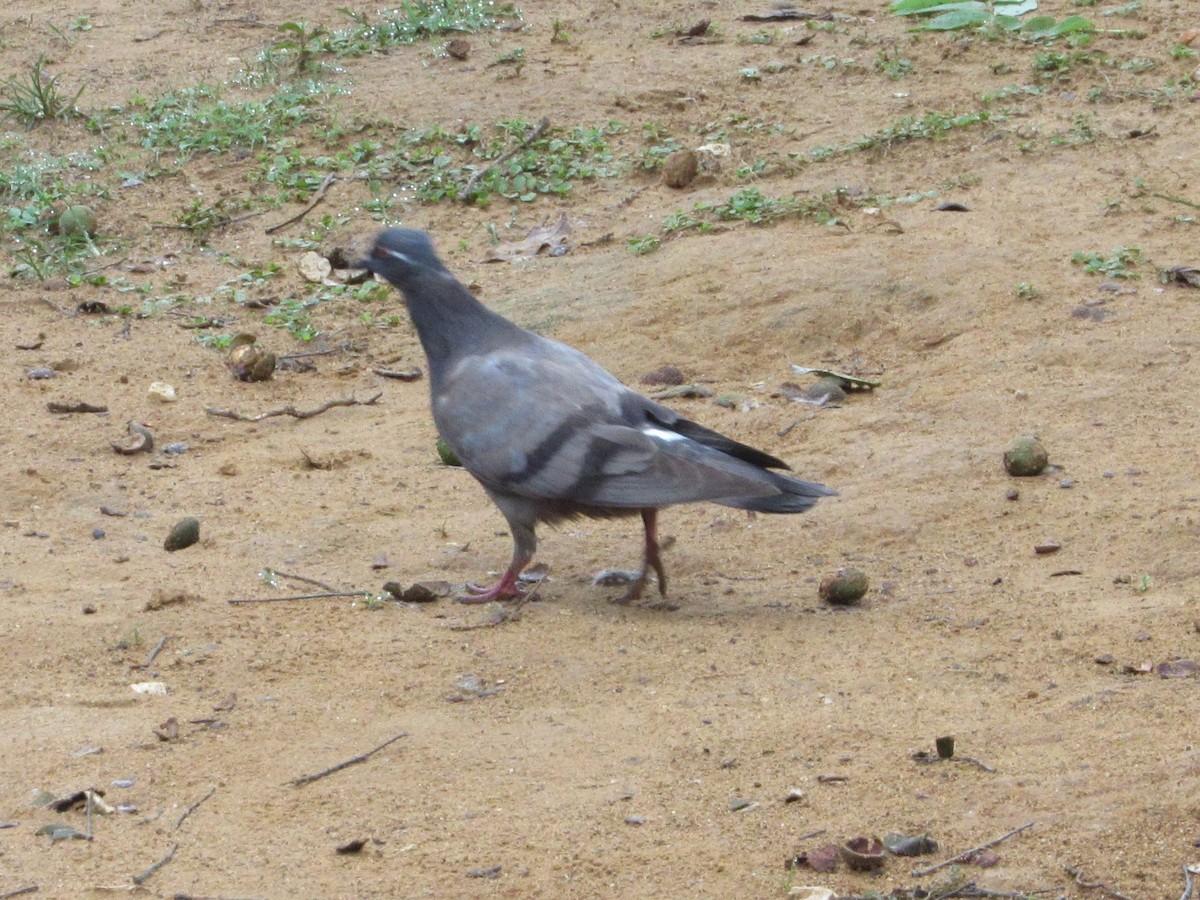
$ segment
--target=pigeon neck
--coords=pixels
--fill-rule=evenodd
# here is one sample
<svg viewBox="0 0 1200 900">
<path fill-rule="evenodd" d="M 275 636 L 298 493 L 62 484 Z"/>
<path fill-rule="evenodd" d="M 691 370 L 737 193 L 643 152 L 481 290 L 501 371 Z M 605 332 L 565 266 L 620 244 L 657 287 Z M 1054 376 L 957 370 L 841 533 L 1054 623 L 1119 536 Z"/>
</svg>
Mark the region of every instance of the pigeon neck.
<svg viewBox="0 0 1200 900">
<path fill-rule="evenodd" d="M 437 378 L 445 367 L 462 355 L 480 351 L 505 339 L 512 340 L 512 332 L 520 332 L 519 328 L 483 305 L 461 282 L 446 273 L 425 273 L 421 279 L 404 290 L 407 307 L 429 362 L 432 378 Z"/>
</svg>

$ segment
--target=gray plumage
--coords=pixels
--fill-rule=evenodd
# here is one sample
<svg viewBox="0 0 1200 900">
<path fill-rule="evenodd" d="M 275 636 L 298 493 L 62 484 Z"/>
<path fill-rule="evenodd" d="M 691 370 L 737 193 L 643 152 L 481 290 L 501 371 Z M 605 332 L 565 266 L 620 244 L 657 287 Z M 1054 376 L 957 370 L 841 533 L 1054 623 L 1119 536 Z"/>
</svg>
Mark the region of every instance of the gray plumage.
<svg viewBox="0 0 1200 900">
<path fill-rule="evenodd" d="M 652 568 L 665 597 L 666 581 L 656 536 L 656 512 L 662 506 L 699 501 L 766 513 L 796 513 L 806 510 L 833 490 L 769 470 L 789 468 L 783 461 L 697 424 L 631 390 L 579 351 L 521 328 L 484 306 L 443 266 L 424 232 L 395 228 L 381 232 L 363 265 L 400 289 L 429 362 L 432 415 L 441 436 L 506 517 L 514 539 L 514 555 L 508 570 L 492 588 L 469 587 L 474 602 L 522 595 L 516 579 L 536 551 L 535 526 L 577 516 L 605 517 L 641 514 L 645 529 L 644 568 L 622 601 L 638 597 Z"/>
</svg>

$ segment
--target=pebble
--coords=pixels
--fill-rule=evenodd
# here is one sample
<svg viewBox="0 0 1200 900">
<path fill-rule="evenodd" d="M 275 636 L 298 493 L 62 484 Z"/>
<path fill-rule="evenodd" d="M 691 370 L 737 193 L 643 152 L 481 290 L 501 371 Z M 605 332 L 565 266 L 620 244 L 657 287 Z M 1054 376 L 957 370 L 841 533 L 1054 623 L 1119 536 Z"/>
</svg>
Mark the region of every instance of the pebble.
<svg viewBox="0 0 1200 900">
<path fill-rule="evenodd" d="M 125 779 L 118 779 L 111 782 L 112 786 L 119 788 L 129 788 L 134 786 L 135 780 L 131 778 L 127 778 Z"/>
<path fill-rule="evenodd" d="M 200 540 L 200 523 L 196 518 L 188 516 L 182 519 L 173 526 L 166 538 L 163 545 L 165 550 L 172 552 L 191 546 Z"/>
<path fill-rule="evenodd" d="M 52 379 L 58 376 L 53 369 L 45 367 L 39 367 L 28 370 L 27 377 L 31 380 L 41 380 Z"/>
<path fill-rule="evenodd" d="M 645 824 L 646 820 L 644 816 L 636 815 L 632 815 L 625 817 L 624 822 L 629 825 L 638 826 Z"/>
<path fill-rule="evenodd" d="M 1035 553 L 1039 555 L 1047 555 L 1057 552 L 1061 549 L 1061 545 L 1058 541 L 1052 540 L 1045 540 L 1035 544 L 1034 549 Z"/>
<path fill-rule="evenodd" d="M 1059 484 L 1060 488 L 1066 489 L 1070 489 L 1074 487 L 1076 483 L 1075 479 L 1067 477 L 1060 480 Z"/>
<path fill-rule="evenodd" d="M 186 453 L 189 449 L 189 444 L 182 442 L 174 442 L 166 445 L 162 448 L 162 451 L 167 454 L 178 455 Z"/>
<path fill-rule="evenodd" d="M 104 538 L 106 533 L 103 529 L 99 528 L 95 528 L 92 532 L 92 537 L 96 540 L 100 540 Z"/>
</svg>

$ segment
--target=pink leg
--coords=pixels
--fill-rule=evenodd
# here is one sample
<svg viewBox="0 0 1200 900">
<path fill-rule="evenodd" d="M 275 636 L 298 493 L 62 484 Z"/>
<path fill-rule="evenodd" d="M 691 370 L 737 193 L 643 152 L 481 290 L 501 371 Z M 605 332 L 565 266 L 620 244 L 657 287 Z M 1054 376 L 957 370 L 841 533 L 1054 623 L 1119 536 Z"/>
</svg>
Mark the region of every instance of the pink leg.
<svg viewBox="0 0 1200 900">
<path fill-rule="evenodd" d="M 480 604 L 498 600 L 518 599 L 526 597 L 526 592 L 517 585 L 517 578 L 533 557 L 515 553 L 512 563 L 497 582 L 490 587 L 484 587 L 471 582 L 466 585 L 467 595 L 456 597 L 459 602 L 467 604 Z"/>
<path fill-rule="evenodd" d="M 630 586 L 626 593 L 613 602 L 620 604 L 627 604 L 639 599 L 648 577 L 648 573 L 652 568 L 657 576 L 660 595 L 665 598 L 667 586 L 667 577 L 660 556 L 660 549 L 657 539 L 656 517 L 657 509 L 642 509 L 642 516 L 644 527 L 644 560 L 642 570 L 638 577 Z"/>
</svg>

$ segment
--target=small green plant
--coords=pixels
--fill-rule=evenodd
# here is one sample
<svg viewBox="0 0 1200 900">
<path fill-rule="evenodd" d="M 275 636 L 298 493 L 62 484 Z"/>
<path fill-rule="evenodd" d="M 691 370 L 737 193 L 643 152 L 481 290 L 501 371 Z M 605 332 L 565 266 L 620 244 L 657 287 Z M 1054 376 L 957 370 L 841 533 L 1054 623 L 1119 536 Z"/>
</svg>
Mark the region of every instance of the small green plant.
<svg viewBox="0 0 1200 900">
<path fill-rule="evenodd" d="M 567 24 L 559 19 L 555 18 L 552 22 L 552 27 L 551 44 L 569 44 L 571 41 L 571 34 L 566 30 Z"/>
<path fill-rule="evenodd" d="M 57 76 L 48 76 L 44 69 L 45 57 L 40 55 L 27 72 L 0 82 L 0 115 L 14 119 L 32 128 L 41 122 L 53 119 L 65 119 L 79 114 L 75 105 L 83 91 L 82 86 L 72 97 L 60 92 Z"/>
<path fill-rule="evenodd" d="M 1116 247 L 1106 256 L 1098 252 L 1076 252 L 1072 258 L 1072 263 L 1083 267 L 1087 273 L 1104 276 L 1115 279 L 1137 279 L 1139 275 L 1130 270 L 1144 260 L 1141 250 L 1136 247 Z"/>
<path fill-rule="evenodd" d="M 890 9 L 895 16 L 932 16 L 916 27 L 917 30 L 944 31 L 971 29 L 999 32 L 1021 32 L 1023 36 L 1038 39 L 1049 39 L 1094 31 L 1093 22 L 1081 16 L 1071 16 L 1059 22 L 1048 16 L 1036 16 L 1022 23 L 1021 18 L 1038 8 L 1038 0 L 931 0 L 894 0 Z"/>
<path fill-rule="evenodd" d="M 653 252 L 661 247 L 662 239 L 655 235 L 646 235 L 644 236 L 636 236 L 629 238 L 628 245 L 631 251 L 637 255 L 645 255 Z"/>
<path fill-rule="evenodd" d="M 325 50 L 325 39 L 328 33 L 320 26 L 310 29 L 307 23 L 289 21 L 279 25 L 279 31 L 284 32 L 286 36 L 274 44 L 272 49 L 281 53 L 294 55 L 294 67 L 296 72 L 309 72 L 319 67 L 315 58 Z"/>
<path fill-rule="evenodd" d="M 739 44 L 754 45 L 772 45 L 776 43 L 779 38 L 779 33 L 775 31 L 760 31 L 749 35 L 743 34 L 739 34 L 735 39 L 735 43 Z"/>
<path fill-rule="evenodd" d="M 876 70 L 894 80 L 901 79 L 910 73 L 913 67 L 911 61 L 901 56 L 898 50 L 878 50 L 875 65 Z"/>
<path fill-rule="evenodd" d="M 1036 287 L 1028 282 L 1018 282 L 1014 287 L 1014 291 L 1018 299 L 1026 301 L 1031 301 L 1037 299 L 1040 294 Z"/>
<path fill-rule="evenodd" d="M 491 67 L 509 67 L 511 71 L 510 77 L 519 77 L 522 71 L 526 61 L 526 50 L 522 47 L 517 47 L 497 58 L 491 65 Z"/>
</svg>

